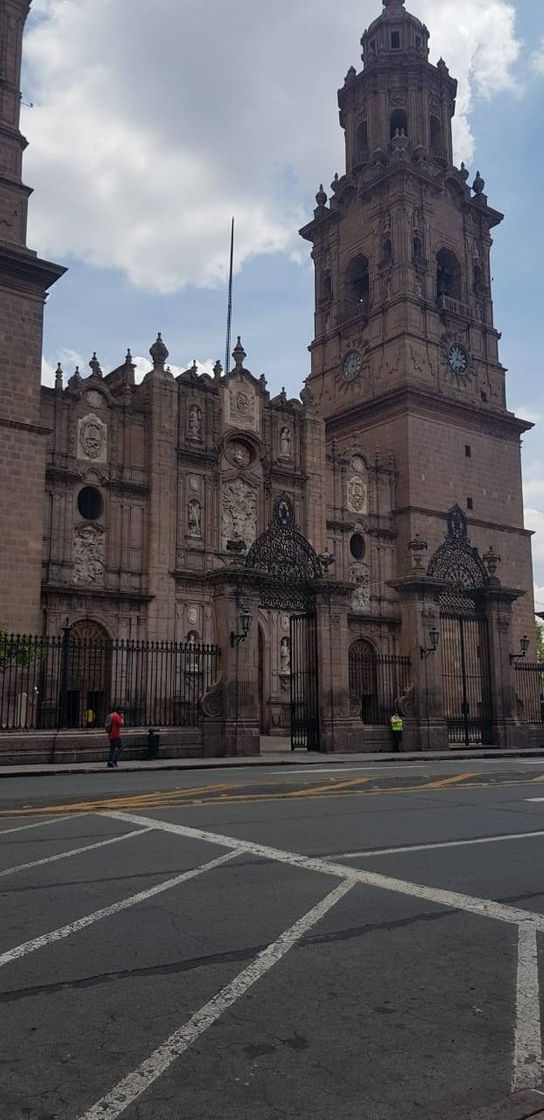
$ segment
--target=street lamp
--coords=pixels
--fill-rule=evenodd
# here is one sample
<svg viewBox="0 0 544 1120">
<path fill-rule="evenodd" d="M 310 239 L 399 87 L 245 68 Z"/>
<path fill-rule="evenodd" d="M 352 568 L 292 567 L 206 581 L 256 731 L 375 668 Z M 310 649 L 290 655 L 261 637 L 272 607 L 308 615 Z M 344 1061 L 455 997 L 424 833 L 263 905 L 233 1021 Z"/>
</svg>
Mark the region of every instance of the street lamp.
<svg viewBox="0 0 544 1120">
<path fill-rule="evenodd" d="M 252 623 L 252 616 L 251 611 L 247 608 L 242 608 L 240 612 L 240 633 L 231 632 L 230 637 L 230 643 L 232 648 L 234 648 L 247 639 Z"/>
<path fill-rule="evenodd" d="M 510 654 L 510 662 L 512 663 L 516 661 L 525 659 L 528 650 L 530 645 L 530 640 L 525 634 L 520 640 L 520 652 L 512 654 Z"/>
<path fill-rule="evenodd" d="M 440 635 L 435 626 L 429 631 L 429 638 L 431 643 L 430 648 L 420 647 L 420 653 L 421 659 L 424 659 L 437 651 Z"/>
</svg>

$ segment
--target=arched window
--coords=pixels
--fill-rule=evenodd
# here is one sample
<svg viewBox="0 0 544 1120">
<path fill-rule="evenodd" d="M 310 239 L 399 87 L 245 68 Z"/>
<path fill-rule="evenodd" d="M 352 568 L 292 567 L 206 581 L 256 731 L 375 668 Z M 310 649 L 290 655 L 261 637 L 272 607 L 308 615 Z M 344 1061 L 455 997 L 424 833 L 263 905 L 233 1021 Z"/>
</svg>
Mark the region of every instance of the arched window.
<svg viewBox="0 0 544 1120">
<path fill-rule="evenodd" d="M 459 263 L 454 254 L 449 249 L 443 249 L 438 252 L 436 259 L 437 263 L 437 299 L 439 300 L 444 296 L 459 300 L 461 299 L 461 271 Z"/>
<path fill-rule="evenodd" d="M 382 243 L 382 265 L 389 265 L 392 261 L 393 252 L 392 247 L 392 242 L 390 237 L 385 237 Z"/>
<path fill-rule="evenodd" d="M 369 263 L 367 258 L 361 254 L 352 260 L 347 269 L 345 279 L 345 294 L 346 302 L 351 304 L 364 303 L 368 301 L 369 293 Z"/>
<path fill-rule="evenodd" d="M 431 116 L 430 121 L 430 147 L 432 156 L 441 157 L 443 154 L 442 129 L 439 119 L 435 116 Z"/>
<path fill-rule="evenodd" d="M 393 139 L 398 134 L 408 136 L 408 117 L 407 112 L 403 109 L 397 109 L 391 114 L 390 123 L 390 138 Z"/>
<path fill-rule="evenodd" d="M 368 126 L 366 121 L 362 121 L 357 128 L 356 139 L 356 153 L 355 164 L 364 164 L 368 162 Z"/>
<path fill-rule="evenodd" d="M 349 647 L 349 675 L 350 691 L 354 700 L 356 699 L 362 721 L 366 724 L 377 724 L 379 720 L 378 712 L 379 708 L 379 703 L 377 683 L 377 661 L 375 649 L 369 642 L 363 639 L 358 639 Z"/>
</svg>

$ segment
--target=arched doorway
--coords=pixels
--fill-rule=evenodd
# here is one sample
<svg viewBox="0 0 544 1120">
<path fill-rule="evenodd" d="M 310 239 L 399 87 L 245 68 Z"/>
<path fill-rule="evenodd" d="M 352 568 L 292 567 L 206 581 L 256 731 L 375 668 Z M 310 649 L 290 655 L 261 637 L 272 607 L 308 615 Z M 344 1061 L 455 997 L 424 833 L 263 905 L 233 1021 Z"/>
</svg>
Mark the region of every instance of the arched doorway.
<svg viewBox="0 0 544 1120">
<path fill-rule="evenodd" d="M 436 551 L 428 566 L 428 575 L 447 584 L 440 597 L 441 645 L 444 712 L 450 742 L 468 745 L 491 744 L 493 711 L 491 689 L 488 620 L 486 611 L 485 592 L 489 585 L 489 576 L 483 561 L 469 540 L 467 517 L 457 504 L 448 514 L 448 530 L 445 542 Z"/>
<path fill-rule="evenodd" d="M 284 636 L 280 662 L 283 654 L 290 678 L 290 705 L 291 747 L 318 750 L 320 745 L 317 640 L 315 604 L 315 584 L 324 577 L 321 562 L 310 542 L 300 533 L 296 526 L 294 506 L 289 496 L 282 494 L 275 499 L 271 526 L 253 543 L 246 560 L 246 569 L 258 579 L 260 607 L 264 610 L 275 610 L 290 613 L 290 633 L 287 653 Z M 260 674 L 265 661 L 266 650 L 259 627 L 259 689 L 262 696 Z M 268 710 L 263 721 L 268 723 Z M 261 728 L 263 723 L 261 702 Z"/>
<path fill-rule="evenodd" d="M 61 690 L 61 709 L 66 727 L 86 727 L 90 729 L 103 726 L 110 706 L 114 699 L 111 695 L 111 664 L 112 660 L 111 641 L 104 627 L 93 620 L 85 619 L 72 624 L 68 637 L 67 664 L 65 670 L 65 682 Z"/>
<path fill-rule="evenodd" d="M 353 702 L 363 723 L 369 725 L 380 723 L 378 710 L 379 702 L 377 680 L 377 656 L 374 647 L 366 639 L 358 639 L 349 647 L 349 675 L 350 691 Z"/>
</svg>

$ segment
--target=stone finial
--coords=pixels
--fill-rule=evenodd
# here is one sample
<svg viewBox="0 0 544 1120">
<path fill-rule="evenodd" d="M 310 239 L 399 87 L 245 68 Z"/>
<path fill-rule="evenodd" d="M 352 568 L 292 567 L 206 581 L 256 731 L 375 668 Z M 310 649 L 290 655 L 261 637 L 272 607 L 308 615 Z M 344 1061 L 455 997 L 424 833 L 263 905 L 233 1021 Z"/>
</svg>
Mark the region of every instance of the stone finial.
<svg viewBox="0 0 544 1120">
<path fill-rule="evenodd" d="M 333 193 L 337 191 L 339 184 L 339 175 L 337 171 L 334 176 L 333 180 L 331 184 L 331 189 Z"/>
<path fill-rule="evenodd" d="M 461 174 L 466 183 L 467 179 L 468 181 L 469 176 L 469 172 L 465 165 L 464 161 L 463 161 L 460 168 Z"/>
<path fill-rule="evenodd" d="M 128 366 L 132 366 L 133 364 L 133 358 L 130 347 L 129 349 L 128 347 L 125 359 L 125 365 Z"/>
<path fill-rule="evenodd" d="M 55 389 L 58 391 L 63 391 L 63 372 L 62 367 L 59 361 L 55 373 Z"/>
<path fill-rule="evenodd" d="M 166 361 L 169 355 L 168 349 L 163 340 L 160 332 L 159 331 L 156 342 L 150 347 L 150 353 L 153 363 L 154 369 L 164 369 Z"/>
<path fill-rule="evenodd" d="M 481 196 L 483 194 L 485 187 L 485 182 L 478 169 L 472 188 L 474 192 L 477 196 Z"/>
<path fill-rule="evenodd" d="M 325 209 L 327 202 L 327 195 L 322 184 L 321 183 L 319 189 L 316 195 L 316 200 L 318 209 Z"/>
<path fill-rule="evenodd" d="M 244 367 L 244 362 L 247 356 L 241 341 L 241 337 L 238 335 L 237 344 L 233 351 L 232 356 L 235 362 L 235 369 L 240 372 Z"/>
<path fill-rule="evenodd" d="M 198 365 L 196 359 L 193 359 L 193 362 L 191 368 L 191 373 L 194 375 L 198 375 Z"/>
<path fill-rule="evenodd" d="M 91 370 L 92 376 L 102 377 L 102 370 L 96 352 L 93 352 L 93 356 L 89 363 L 89 366 Z"/>
<path fill-rule="evenodd" d="M 414 539 L 410 541 L 408 547 L 414 559 L 413 570 L 421 572 L 424 571 L 421 554 L 427 551 L 429 547 L 427 541 L 422 539 L 420 533 L 416 532 Z"/>
<path fill-rule="evenodd" d="M 285 388 L 283 386 L 281 392 L 279 396 L 279 400 L 283 403 L 287 403 L 287 396 Z"/>
<path fill-rule="evenodd" d="M 501 556 L 496 553 L 492 545 L 491 545 L 488 550 L 483 556 L 482 558 L 488 570 L 491 580 L 495 579 L 498 565 L 501 563 Z"/>
<path fill-rule="evenodd" d="M 222 365 L 219 358 L 214 365 L 213 370 L 214 378 L 218 380 L 221 378 L 223 371 Z"/>
</svg>

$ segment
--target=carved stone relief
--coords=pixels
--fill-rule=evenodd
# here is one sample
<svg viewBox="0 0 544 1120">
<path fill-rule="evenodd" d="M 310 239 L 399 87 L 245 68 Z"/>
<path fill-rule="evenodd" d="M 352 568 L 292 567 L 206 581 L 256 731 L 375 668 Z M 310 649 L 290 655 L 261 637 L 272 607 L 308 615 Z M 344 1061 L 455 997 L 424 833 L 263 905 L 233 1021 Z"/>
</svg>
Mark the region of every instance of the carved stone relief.
<svg viewBox="0 0 544 1120">
<path fill-rule="evenodd" d="M 244 541 L 248 548 L 254 541 L 256 537 L 257 519 L 257 496 L 255 490 L 240 479 L 224 484 L 222 497 L 221 530 L 222 550 L 226 551 L 227 542 L 233 540 Z"/>
<path fill-rule="evenodd" d="M 98 586 L 103 584 L 105 567 L 104 558 L 105 535 L 103 531 L 96 526 L 86 525 L 74 532 L 74 547 L 73 554 L 74 560 L 73 577 L 75 583 Z"/>
<path fill-rule="evenodd" d="M 202 442 L 202 412 L 199 406 L 194 404 L 189 408 L 188 419 L 188 439 L 195 442 Z"/>
<path fill-rule="evenodd" d="M 200 503 L 197 499 L 191 499 L 188 504 L 188 515 L 187 519 L 189 536 L 194 539 L 202 539 L 202 507 Z"/>
<path fill-rule="evenodd" d="M 354 513 L 364 515 L 368 513 L 368 486 L 359 476 L 353 475 L 348 481 L 346 498 L 348 510 Z"/>
<path fill-rule="evenodd" d="M 352 593 L 351 604 L 353 610 L 368 610 L 370 606 L 370 576 L 368 564 L 361 562 L 355 562 L 350 565 L 349 574 L 350 581 L 356 585 L 354 592 Z"/>
<path fill-rule="evenodd" d="M 241 380 L 233 380 L 229 386 L 226 398 L 227 410 L 226 422 L 228 426 L 255 431 L 258 427 L 257 402 L 255 391 L 251 385 Z"/>
<path fill-rule="evenodd" d="M 92 412 L 78 421 L 78 458 L 101 463 L 107 462 L 107 425 Z"/>
<path fill-rule="evenodd" d="M 231 440 L 227 445 L 225 449 L 225 456 L 228 462 L 232 465 L 241 468 L 246 468 L 251 464 L 252 454 L 250 447 L 242 440 Z"/>
<path fill-rule="evenodd" d="M 280 458 L 287 460 L 291 460 L 292 456 L 292 434 L 288 426 L 283 426 L 280 432 Z"/>
<path fill-rule="evenodd" d="M 291 658 L 290 641 L 288 637 L 282 637 L 280 645 L 280 673 L 289 673 L 291 668 Z"/>
</svg>

